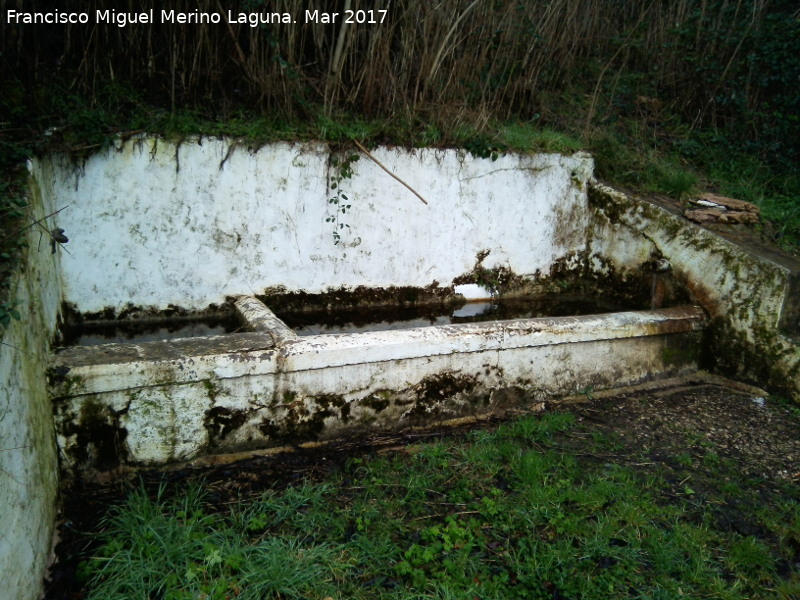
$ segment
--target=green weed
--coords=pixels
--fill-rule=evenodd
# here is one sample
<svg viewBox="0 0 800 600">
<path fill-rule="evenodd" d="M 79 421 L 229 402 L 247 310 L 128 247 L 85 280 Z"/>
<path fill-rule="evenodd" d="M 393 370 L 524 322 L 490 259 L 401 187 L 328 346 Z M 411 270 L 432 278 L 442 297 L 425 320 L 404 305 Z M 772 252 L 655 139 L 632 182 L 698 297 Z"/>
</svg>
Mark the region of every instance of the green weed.
<svg viewBox="0 0 800 600">
<path fill-rule="evenodd" d="M 134 490 L 126 503 L 110 512 L 98 535 L 100 547 L 82 563 L 90 600 L 138 597 L 185 598 L 492 598 L 710 597 L 737 599 L 765 597 L 762 590 L 771 589 L 788 599 L 797 587 L 796 577 L 781 574 L 780 561 L 792 556 L 800 529 L 800 509 L 794 500 L 748 516 L 772 534 L 767 538 L 746 537 L 716 526 L 712 503 L 696 502 L 683 486 L 677 495 L 659 476 L 641 474 L 617 463 L 580 459 L 609 449 L 588 439 L 578 456 L 560 445 L 575 425 L 571 417 L 559 413 L 518 419 L 495 429 L 424 445 L 408 454 L 351 460 L 342 473 L 320 483 L 304 482 L 219 511 L 209 504 L 198 482 L 168 498 L 164 485 L 151 498 L 142 490 Z"/>
<path fill-rule="evenodd" d="M 497 136 L 500 143 L 511 150 L 522 152 L 542 152 L 570 154 L 583 148 L 583 144 L 578 140 L 565 133 L 556 131 L 548 127 L 542 127 L 532 123 L 512 123 L 499 126 Z"/>
<path fill-rule="evenodd" d="M 678 199 L 683 200 L 688 198 L 696 193 L 697 183 L 698 179 L 696 175 L 684 169 L 677 167 L 667 166 L 654 169 L 653 177 L 655 181 L 656 190 Z"/>
</svg>

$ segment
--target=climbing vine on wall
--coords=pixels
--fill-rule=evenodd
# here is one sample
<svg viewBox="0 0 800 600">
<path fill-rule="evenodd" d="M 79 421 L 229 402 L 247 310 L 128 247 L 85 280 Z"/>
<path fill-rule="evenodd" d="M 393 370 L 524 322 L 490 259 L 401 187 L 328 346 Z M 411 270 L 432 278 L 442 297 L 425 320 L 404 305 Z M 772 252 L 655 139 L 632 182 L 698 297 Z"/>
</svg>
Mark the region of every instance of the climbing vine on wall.
<svg viewBox="0 0 800 600">
<path fill-rule="evenodd" d="M 342 181 L 351 179 L 353 172 L 352 168 L 354 163 L 359 160 L 360 156 L 353 153 L 342 158 L 332 153 L 329 161 L 329 173 L 332 167 L 334 174 L 328 179 L 328 189 L 330 193 L 328 200 L 329 208 L 333 208 L 333 214 L 329 214 L 325 220 L 333 226 L 332 235 L 335 245 L 339 245 L 343 241 L 341 236 L 345 229 L 349 231 L 350 225 L 343 219 L 352 206 L 352 200 L 341 188 Z"/>
</svg>

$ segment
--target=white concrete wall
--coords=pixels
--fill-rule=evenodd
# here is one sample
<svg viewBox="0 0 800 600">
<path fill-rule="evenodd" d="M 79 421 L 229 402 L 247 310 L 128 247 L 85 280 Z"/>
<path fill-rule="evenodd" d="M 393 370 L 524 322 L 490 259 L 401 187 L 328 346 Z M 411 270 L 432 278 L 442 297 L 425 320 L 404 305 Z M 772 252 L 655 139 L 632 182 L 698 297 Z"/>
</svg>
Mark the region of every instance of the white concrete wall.
<svg viewBox="0 0 800 600">
<path fill-rule="evenodd" d="M 0 429 L 0 548 L 0 598 L 18 600 L 33 600 L 39 598 L 48 561 L 55 518 L 58 481 L 58 463 L 56 453 L 53 418 L 46 382 L 45 371 L 49 358 L 49 342 L 55 327 L 60 301 L 60 282 L 56 268 L 58 255 L 51 255 L 49 244 L 44 239 L 39 250 L 39 233 L 34 229 L 30 229 L 27 256 L 10 289 L 10 297 L 20 302 L 17 308 L 21 316 L 19 321 L 11 321 L 8 329 L 0 333 Z M 28 198 L 37 219 L 51 211 L 41 205 L 34 189 Z"/>
<path fill-rule="evenodd" d="M 502 156 L 495 162 L 458 151 L 375 149 L 374 156 L 427 199 L 427 206 L 365 156 L 353 165 L 354 175 L 339 184 L 352 209 L 340 216 L 342 243 L 334 244 L 334 224 L 325 220 L 336 213 L 328 183 L 335 174 L 326 147 L 274 144 L 253 151 L 222 140 L 206 139 L 176 145 L 154 138 L 132 141 L 94 156 L 79 167 L 57 157 L 38 162 L 35 172 L 52 203 L 66 208 L 57 219 L 70 238 L 69 253 L 63 257 L 64 297 L 84 313 L 125 306 L 205 308 L 208 304 L 222 302 L 226 295 L 260 293 L 271 285 L 316 293 L 343 286 L 426 286 L 435 281 L 447 287 L 455 277 L 473 270 L 478 252 L 490 250 L 483 267 L 506 266 L 518 274 L 546 273 L 556 258 L 586 245 L 586 182 L 592 171 L 592 159 L 583 153 L 570 157 L 556 155 Z"/>
</svg>

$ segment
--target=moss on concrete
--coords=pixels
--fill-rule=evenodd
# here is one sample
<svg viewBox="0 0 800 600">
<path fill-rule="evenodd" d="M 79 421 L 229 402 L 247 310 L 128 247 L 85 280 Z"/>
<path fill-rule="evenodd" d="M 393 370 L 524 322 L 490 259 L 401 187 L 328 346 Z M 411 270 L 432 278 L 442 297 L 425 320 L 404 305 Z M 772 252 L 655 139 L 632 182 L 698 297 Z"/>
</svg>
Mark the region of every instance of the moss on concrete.
<svg viewBox="0 0 800 600">
<path fill-rule="evenodd" d="M 485 395 L 476 375 L 452 372 L 443 372 L 426 377 L 410 389 L 413 400 L 410 407 L 405 411 L 404 420 L 409 424 L 416 424 L 429 423 L 433 420 L 447 416 L 456 416 L 464 411 L 463 405 L 476 402 L 475 393 Z"/>
<path fill-rule="evenodd" d="M 283 390 L 279 395 L 288 401 L 280 403 L 280 410 L 274 411 L 272 415 L 263 418 L 258 427 L 267 445 L 286 443 L 292 444 L 320 439 L 323 435 L 331 418 L 345 427 L 350 421 L 351 405 L 344 396 L 337 394 L 324 394 L 305 396 L 293 390 Z"/>
<path fill-rule="evenodd" d="M 394 286 L 382 288 L 359 286 L 353 288 L 343 287 L 330 289 L 323 293 L 309 293 L 301 291 L 288 291 L 283 288 L 271 288 L 256 296 L 275 313 L 325 311 L 334 307 L 338 310 L 353 308 L 388 307 L 404 307 L 422 305 L 451 303 L 457 300 L 453 293 L 453 287 L 442 287 L 439 283 L 434 281 L 428 287 Z"/>
<path fill-rule="evenodd" d="M 113 469 L 126 462 L 127 452 L 124 443 L 128 433 L 120 423 L 121 413 L 116 413 L 91 396 L 82 401 L 76 418 L 62 420 L 62 435 L 75 438 L 75 443 L 70 446 L 68 451 L 70 462 L 74 465 L 90 465 L 98 471 L 107 471 Z"/>
<path fill-rule="evenodd" d="M 605 186 L 596 185 L 589 188 L 589 202 L 595 212 L 591 247 L 607 245 L 610 249 L 604 257 L 618 272 L 615 278 L 621 280 L 636 254 L 649 246 L 671 262 L 673 269 L 670 273 L 678 296 L 702 306 L 711 318 L 704 339 L 702 359 L 705 368 L 800 399 L 800 350 L 791 333 L 800 321 L 797 262 L 785 257 L 775 257 L 775 249 L 770 255 L 720 237 L 646 201 L 636 199 Z M 602 265 L 600 273 L 610 269 Z"/>
<path fill-rule="evenodd" d="M 219 441 L 223 440 L 232 432 L 238 429 L 247 421 L 249 411 L 231 409 L 226 407 L 215 406 L 205 412 L 204 426 L 208 432 L 209 440 L 209 447 L 213 448 L 217 445 Z"/>
<path fill-rule="evenodd" d="M 43 579 L 46 574 L 55 519 L 58 487 L 58 458 L 54 436 L 53 414 L 46 385 L 47 378 L 45 373 L 50 345 L 56 325 L 60 291 L 57 269 L 58 254 L 52 254 L 46 246 L 37 252 L 40 234 L 36 227 L 25 228 L 28 245 L 13 268 L 4 272 L 10 298 L 20 303 L 16 306 L 21 320 L 12 320 L 7 327 L 0 327 L 0 340 L 4 344 L 0 353 L 0 478 L 0 504 L 3 508 L 3 530 L 0 536 L 0 572 L 2 576 L 2 596 L 22 600 L 34 600 L 40 597 Z M 38 186 L 31 182 L 26 199 L 30 219 L 40 219 L 54 210 L 46 205 Z"/>
</svg>

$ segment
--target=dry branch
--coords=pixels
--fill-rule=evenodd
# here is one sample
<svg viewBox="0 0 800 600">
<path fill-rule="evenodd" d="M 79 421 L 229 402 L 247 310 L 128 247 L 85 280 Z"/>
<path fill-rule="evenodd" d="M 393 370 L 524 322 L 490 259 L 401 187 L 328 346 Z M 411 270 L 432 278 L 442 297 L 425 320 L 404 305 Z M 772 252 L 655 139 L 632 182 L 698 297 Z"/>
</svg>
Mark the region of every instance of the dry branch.
<svg viewBox="0 0 800 600">
<path fill-rule="evenodd" d="M 428 202 L 415 190 L 408 184 L 399 177 L 393 173 L 376 158 L 362 145 L 357 140 L 353 140 L 354 144 L 369 158 L 374 162 L 388 174 L 403 185 L 419 198 L 424 204 L 428 205 Z"/>
</svg>

